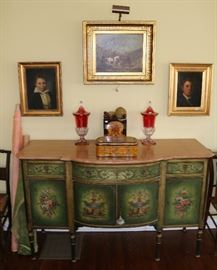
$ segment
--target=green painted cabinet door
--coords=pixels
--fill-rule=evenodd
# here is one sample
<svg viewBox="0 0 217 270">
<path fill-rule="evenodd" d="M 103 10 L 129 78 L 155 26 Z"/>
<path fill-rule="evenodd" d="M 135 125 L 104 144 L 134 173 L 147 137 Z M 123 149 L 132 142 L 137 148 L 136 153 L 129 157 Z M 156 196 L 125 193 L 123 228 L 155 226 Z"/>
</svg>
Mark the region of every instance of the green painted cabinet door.
<svg viewBox="0 0 217 270">
<path fill-rule="evenodd" d="M 152 223 L 157 220 L 157 211 L 158 193 L 159 181 L 153 181 L 155 182 L 150 182 L 138 184 L 134 184 L 122 185 L 118 186 L 118 196 L 120 216 L 121 216 L 126 224 L 130 224 L 139 225 L 148 223 Z"/>
<path fill-rule="evenodd" d="M 65 181 L 59 180 L 29 180 L 30 200 L 30 205 L 32 216 L 32 223 L 34 227 L 60 228 L 64 228 L 67 227 L 67 209 L 66 198 Z"/>
<path fill-rule="evenodd" d="M 90 224 L 97 225 L 115 225 L 115 216 L 116 218 L 115 209 L 116 209 L 115 205 L 116 188 L 112 185 L 98 185 L 94 184 L 94 185 L 84 183 L 75 182 L 74 187 L 75 193 L 74 191 L 75 197 L 75 220 L 81 224 L 92 225 Z"/>
<path fill-rule="evenodd" d="M 177 177 L 166 179 L 165 201 L 164 218 L 164 225 L 195 225 L 199 223 L 200 212 L 201 190 L 202 178 L 198 177 L 192 177 L 185 176 L 181 177 Z"/>
</svg>

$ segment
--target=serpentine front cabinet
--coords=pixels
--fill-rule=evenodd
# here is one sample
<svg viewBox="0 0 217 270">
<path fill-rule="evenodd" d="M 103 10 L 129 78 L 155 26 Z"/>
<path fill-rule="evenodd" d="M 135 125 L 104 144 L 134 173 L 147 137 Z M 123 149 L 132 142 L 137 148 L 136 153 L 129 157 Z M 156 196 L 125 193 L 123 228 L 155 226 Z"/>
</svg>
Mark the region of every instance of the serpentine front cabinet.
<svg viewBox="0 0 217 270">
<path fill-rule="evenodd" d="M 212 153 L 197 141 L 193 139 L 168 139 L 164 140 L 157 140 L 157 145 L 145 146 L 139 143 L 138 156 L 134 158 L 97 158 L 95 142 L 91 141 L 89 145 L 83 146 L 75 145 L 73 141 L 31 141 L 19 154 L 22 163 L 29 235 L 33 254 L 34 254 L 34 247 L 33 230 L 38 229 L 58 229 L 63 228 L 68 230 L 71 241 L 72 260 L 76 260 L 75 248 L 77 244 L 76 233 L 77 226 L 109 227 L 116 228 L 137 226 L 152 225 L 156 228 L 156 242 L 155 259 L 160 261 L 160 249 L 163 227 L 181 227 L 198 226 L 196 256 L 200 256 L 200 243 L 205 220 L 205 212 L 208 188 L 208 179 L 207 175 L 208 161 Z"/>
</svg>

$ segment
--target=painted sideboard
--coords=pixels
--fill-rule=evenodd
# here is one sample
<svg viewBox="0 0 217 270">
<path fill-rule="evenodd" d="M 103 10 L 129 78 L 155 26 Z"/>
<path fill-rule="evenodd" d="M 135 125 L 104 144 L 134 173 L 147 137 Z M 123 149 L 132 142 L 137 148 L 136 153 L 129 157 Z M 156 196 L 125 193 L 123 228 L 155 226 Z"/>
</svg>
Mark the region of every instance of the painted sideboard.
<svg viewBox="0 0 217 270">
<path fill-rule="evenodd" d="M 33 140 L 19 153 L 19 157 L 22 162 L 22 171 L 23 175 L 25 200 L 29 236 L 31 245 L 32 254 L 34 254 L 34 243 L 33 234 L 36 229 L 68 229 L 71 242 L 72 260 L 76 260 L 75 249 L 78 244 L 76 232 L 78 226 L 106 227 L 117 228 L 152 225 L 156 228 L 156 239 L 155 260 L 160 261 L 160 249 L 163 229 L 169 227 L 189 227 L 196 226 L 198 230 L 196 241 L 196 256 L 200 257 L 200 244 L 205 221 L 205 213 L 208 190 L 208 160 L 214 154 L 195 139 L 158 139 L 156 145 L 144 146 L 138 140 L 138 156 L 130 158 L 97 158 L 95 141 L 90 141 L 89 145 L 79 146 L 68 140 Z"/>
</svg>

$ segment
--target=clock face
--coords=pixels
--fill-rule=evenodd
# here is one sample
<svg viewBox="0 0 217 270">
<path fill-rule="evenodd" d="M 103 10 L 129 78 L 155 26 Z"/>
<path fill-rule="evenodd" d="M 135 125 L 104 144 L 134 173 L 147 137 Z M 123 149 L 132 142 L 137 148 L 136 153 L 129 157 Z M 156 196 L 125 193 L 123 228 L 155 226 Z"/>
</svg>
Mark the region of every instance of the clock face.
<svg viewBox="0 0 217 270">
<path fill-rule="evenodd" d="M 111 121 L 106 127 L 108 131 L 108 136 L 123 136 L 124 125 L 121 122 L 117 121 Z"/>
</svg>

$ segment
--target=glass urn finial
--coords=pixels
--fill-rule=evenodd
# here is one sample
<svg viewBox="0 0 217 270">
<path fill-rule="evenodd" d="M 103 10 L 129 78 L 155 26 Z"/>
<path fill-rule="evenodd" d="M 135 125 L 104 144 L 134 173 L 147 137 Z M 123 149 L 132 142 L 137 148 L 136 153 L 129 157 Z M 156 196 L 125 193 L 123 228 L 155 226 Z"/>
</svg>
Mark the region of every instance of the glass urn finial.
<svg viewBox="0 0 217 270">
<path fill-rule="evenodd" d="M 156 142 L 155 141 L 151 139 L 151 137 L 155 131 L 155 120 L 158 113 L 154 111 L 151 105 L 151 103 L 149 100 L 148 106 L 144 112 L 141 112 L 141 114 L 143 117 L 143 131 L 146 137 L 142 141 L 143 144 L 156 144 Z"/>
<path fill-rule="evenodd" d="M 75 144 L 78 145 L 83 145 L 88 144 L 88 142 L 85 138 L 88 132 L 88 118 L 90 114 L 90 112 L 87 112 L 83 106 L 84 105 L 80 105 L 77 111 L 74 113 L 73 114 L 75 117 L 76 129 L 75 129 L 80 138 Z M 79 103 L 82 104 L 82 102 Z"/>
</svg>

